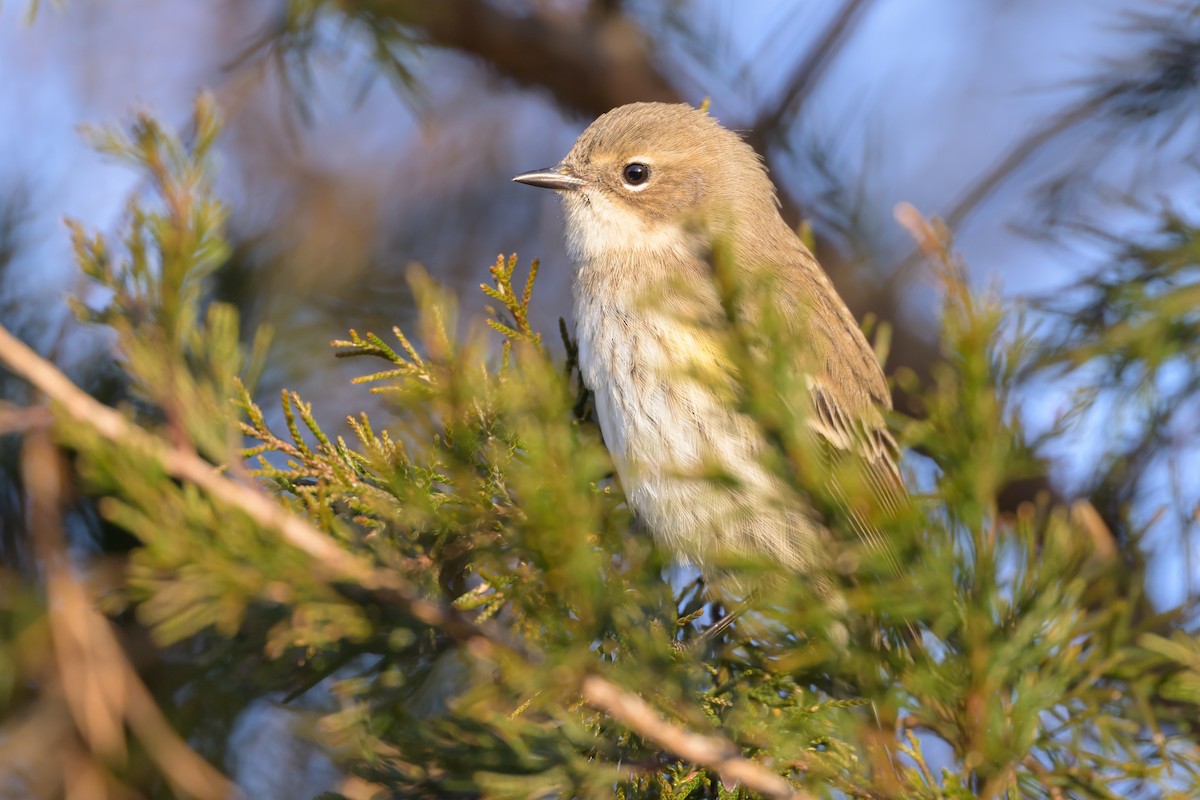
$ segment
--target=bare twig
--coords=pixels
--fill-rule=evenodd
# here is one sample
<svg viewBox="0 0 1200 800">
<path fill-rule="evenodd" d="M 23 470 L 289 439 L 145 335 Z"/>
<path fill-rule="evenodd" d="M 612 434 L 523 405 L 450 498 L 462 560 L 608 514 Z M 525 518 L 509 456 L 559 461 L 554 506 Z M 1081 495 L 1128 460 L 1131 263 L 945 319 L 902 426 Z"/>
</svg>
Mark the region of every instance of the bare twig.
<svg viewBox="0 0 1200 800">
<path fill-rule="evenodd" d="M 668 722 L 652 707 L 639 697 L 623 690 L 600 676 L 589 675 L 581 683 L 581 693 L 588 705 L 620 723 L 656 745 L 690 762 L 714 771 L 728 784 L 739 784 L 766 797 L 784 800 L 815 800 L 813 795 L 795 788 L 784 779 L 758 763 L 743 757 L 733 743 L 721 737 L 698 734 Z"/>
<path fill-rule="evenodd" d="M 126 755 L 124 724 L 128 725 L 163 774 L 180 795 L 217 800 L 238 796 L 232 782 L 196 753 L 172 728 L 123 651 L 107 620 L 95 610 L 84 586 L 72 572 L 62 531 L 60 508 L 63 494 L 61 456 L 43 428 L 26 435 L 22 450 L 22 474 L 31 499 L 31 528 L 45 574 L 49 625 L 57 669 L 56 680 L 81 736 L 94 754 L 123 760 Z M 89 774 L 92 766 L 81 761 L 73 772 L 91 780 L 99 776 Z"/>
</svg>

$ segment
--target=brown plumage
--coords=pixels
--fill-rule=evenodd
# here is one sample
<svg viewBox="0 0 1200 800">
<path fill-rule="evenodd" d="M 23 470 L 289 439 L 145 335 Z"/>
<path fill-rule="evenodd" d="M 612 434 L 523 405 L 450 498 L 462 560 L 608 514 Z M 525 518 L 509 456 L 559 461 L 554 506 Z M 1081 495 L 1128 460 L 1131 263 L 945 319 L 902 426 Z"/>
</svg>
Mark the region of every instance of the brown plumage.
<svg viewBox="0 0 1200 800">
<path fill-rule="evenodd" d="M 706 568 L 727 552 L 760 553 L 802 572 L 822 562 L 826 530 L 816 512 L 759 463 L 766 442 L 759 427 L 737 409 L 736 386 L 723 338 L 729 322 L 713 277 L 713 249 L 725 248 L 742 284 L 768 286 L 769 292 L 748 292 L 738 313 L 750 328 L 767 314 L 784 324 L 798 384 L 810 393 L 799 409 L 833 458 L 858 459 L 876 503 L 888 503 L 903 495 L 895 445 L 886 430 L 881 410 L 891 407 L 883 372 L 853 317 L 810 252 L 780 216 L 776 191 L 753 148 L 704 113 L 684 105 L 640 103 L 617 108 L 593 122 L 557 167 L 521 175 L 514 180 L 559 191 L 566 210 L 567 238 L 574 265 L 574 312 L 583 378 L 594 394 L 597 417 L 632 508 L 667 548 Z M 831 486 L 860 537 L 885 553 L 889 547 L 839 487 Z M 712 480 L 714 470 L 733 480 Z"/>
</svg>

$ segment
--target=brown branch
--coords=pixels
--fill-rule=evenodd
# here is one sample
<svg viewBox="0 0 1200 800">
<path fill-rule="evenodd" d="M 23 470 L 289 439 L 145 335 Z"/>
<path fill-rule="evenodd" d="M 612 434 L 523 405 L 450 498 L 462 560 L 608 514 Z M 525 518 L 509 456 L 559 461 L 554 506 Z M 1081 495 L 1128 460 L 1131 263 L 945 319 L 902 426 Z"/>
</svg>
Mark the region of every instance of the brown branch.
<svg viewBox="0 0 1200 800">
<path fill-rule="evenodd" d="M 716 772 L 726 784 L 743 786 L 766 797 L 784 800 L 815 800 L 815 796 L 793 787 L 789 782 L 760 764 L 744 757 L 733 743 L 721 737 L 698 734 L 673 724 L 666 720 L 652 707 L 639 697 L 620 688 L 600 676 L 588 675 L 581 683 L 581 693 L 588 705 L 610 717 L 654 744 L 688 761 Z"/>
<path fill-rule="evenodd" d="M 49 409 L 39 406 L 19 406 L 6 402 L 0 401 L 0 434 L 19 432 L 35 428 L 46 427 L 51 423 L 52 419 Z"/>
<path fill-rule="evenodd" d="M 65 699 L 78 731 L 92 752 L 106 759 L 124 760 L 127 755 L 124 726 L 126 722 L 151 758 L 176 791 L 187 796 L 217 800 L 235 795 L 235 787 L 226 777 L 193 750 L 172 727 L 128 659 L 109 624 L 96 609 L 70 563 L 62 530 L 61 507 L 64 495 L 62 457 L 43 427 L 29 434 L 23 441 L 21 464 L 24 483 L 30 497 L 30 520 L 34 541 L 45 576 L 49 627 L 57 673 L 53 684 Z"/>
<path fill-rule="evenodd" d="M 635 24 L 621 13 L 565 15 L 536 12 L 522 16 L 504 12 L 485 0 L 439 0 L 435 2 L 397 2 L 380 9 L 378 3 L 345 2 L 340 5 L 352 16 L 358 6 L 369 5 L 372 13 L 390 16 L 396 21 L 423 31 L 431 43 L 476 55 L 505 76 L 523 85 L 547 89 L 562 106 L 592 117 L 634 100 L 680 102 L 680 93 L 655 65 L 648 39 Z"/>
</svg>

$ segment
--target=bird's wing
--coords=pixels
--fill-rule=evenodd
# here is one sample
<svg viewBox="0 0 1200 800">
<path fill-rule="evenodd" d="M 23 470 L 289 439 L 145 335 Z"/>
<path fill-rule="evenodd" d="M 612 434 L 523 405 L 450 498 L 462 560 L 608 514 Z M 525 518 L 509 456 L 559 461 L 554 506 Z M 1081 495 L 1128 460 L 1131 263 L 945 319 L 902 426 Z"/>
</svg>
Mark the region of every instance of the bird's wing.
<svg viewBox="0 0 1200 800">
<path fill-rule="evenodd" d="M 781 310 L 794 338 L 795 367 L 809 391 L 805 422 L 823 444 L 829 467 L 829 487 L 859 538 L 874 551 L 882 554 L 899 574 L 899 562 L 894 549 L 871 520 L 869 510 L 877 509 L 896 514 L 908 497 L 899 468 L 899 448 L 886 426 L 883 413 L 891 408 L 891 396 L 880 365 L 859 326 L 811 253 L 796 239 L 793 263 L 778 271 L 783 277 L 780 292 L 771 300 Z M 848 459 L 854 460 L 870 498 L 852 497 L 838 479 L 839 469 Z"/>
<path fill-rule="evenodd" d="M 817 379 L 809 379 L 811 403 L 805 421 L 809 429 L 815 433 L 823 445 L 822 450 L 827 460 L 829 487 L 834 498 L 842 508 L 852 529 L 871 550 L 883 555 L 892 569 L 899 575 L 901 568 L 895 550 L 864 512 L 863 506 L 898 514 L 907 492 L 898 466 L 899 448 L 877 412 L 867 415 L 853 414 L 839 404 L 832 392 Z M 857 465 L 862 485 L 870 494 L 868 504 L 852 498 L 837 476 L 840 468 L 848 458 Z"/>
</svg>

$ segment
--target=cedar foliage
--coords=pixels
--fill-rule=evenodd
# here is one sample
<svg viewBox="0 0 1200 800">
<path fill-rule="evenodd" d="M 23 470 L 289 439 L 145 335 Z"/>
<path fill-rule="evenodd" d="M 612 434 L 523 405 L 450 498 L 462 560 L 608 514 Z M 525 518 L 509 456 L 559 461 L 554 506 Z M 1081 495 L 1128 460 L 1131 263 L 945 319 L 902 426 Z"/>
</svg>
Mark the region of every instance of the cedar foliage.
<svg viewBox="0 0 1200 800">
<path fill-rule="evenodd" d="M 808 795 L 824 797 L 1186 797 L 1200 794 L 1200 653 L 1192 607 L 1150 610 L 1127 573 L 1144 567 L 1086 505 L 1025 504 L 1015 516 L 996 513 L 998 492 L 1034 468 L 1011 398 L 1024 375 L 1101 360 L 1117 375 L 1198 356 L 1195 307 L 1124 272 L 1082 290 L 1106 297 L 1102 312 L 1077 316 L 1067 341 L 1036 337 L 1000 300 L 970 294 L 944 229 L 908 218 L 943 288 L 940 362 L 928 386 L 897 376 L 920 401 L 920 418 L 894 420 L 901 444 L 912 451 L 914 503 L 875 521 L 896 545 L 903 570 L 881 569 L 834 517 L 833 573 L 843 604 L 765 562 L 730 565 L 762 579 L 741 616 L 719 636 L 705 636 L 713 611 L 701 582 L 668 581 L 669 565 L 629 517 L 579 380 L 569 334 L 564 364 L 528 322 L 538 266 L 498 257 L 484 291 L 494 304 L 486 326 L 458 320 L 453 298 L 421 271 L 411 277 L 419 313 L 412 330 L 347 335 L 333 350 L 366 366 L 357 383 L 387 398 L 389 414 L 350 417 L 346 436 L 326 432 L 303 397 L 283 391 L 278 425 L 252 389 L 265 341 L 242 345 L 234 308 L 206 300 L 206 283 L 225 257 L 224 208 L 211 190 L 209 157 L 219 128 L 211 98 L 200 97 L 186 141 L 143 116 L 127 130 L 95 133 L 97 145 L 147 174 L 153 197 L 131 202 L 122 243 L 72 228 L 80 269 L 108 292 L 105 305 L 79 313 L 113 330 L 131 393 L 126 419 L 246 484 L 259 486 L 346 550 L 447 611 L 442 625 L 385 593 L 334 577 L 251 515 L 170 474 L 150 453 L 61 416 L 52 427 L 107 521 L 137 538 L 120 571 L 94 583 L 92 597 L 115 621 L 150 632 L 153 669 L 143 670 L 173 723 L 205 757 L 222 766 L 233 715 L 258 696 L 329 690 L 306 733 L 382 797 L 751 797 L 581 699 L 584 678 L 598 675 L 647 701 L 678 729 L 719 736 Z M 162 795 L 180 787 L 135 726 L 120 732 L 122 746 L 104 748 L 51 689 L 61 656 L 46 598 L 36 582 L 9 576 L 0 587 L 0 703 L 9 757 L 37 715 L 57 713 L 78 758 L 104 782 Z M 786 372 L 732 335 L 729 355 L 741 369 L 744 407 L 774 433 L 768 463 L 798 491 L 819 498 L 826 480 L 799 442 L 797 411 L 784 403 Z M 1172 220 L 1175 248 L 1129 251 L 1165 287 L 1192 295 L 1196 231 Z M 1128 505 L 1119 508 L 1123 537 L 1137 538 Z M 36 783 L 18 757 L 13 780 Z"/>
</svg>

